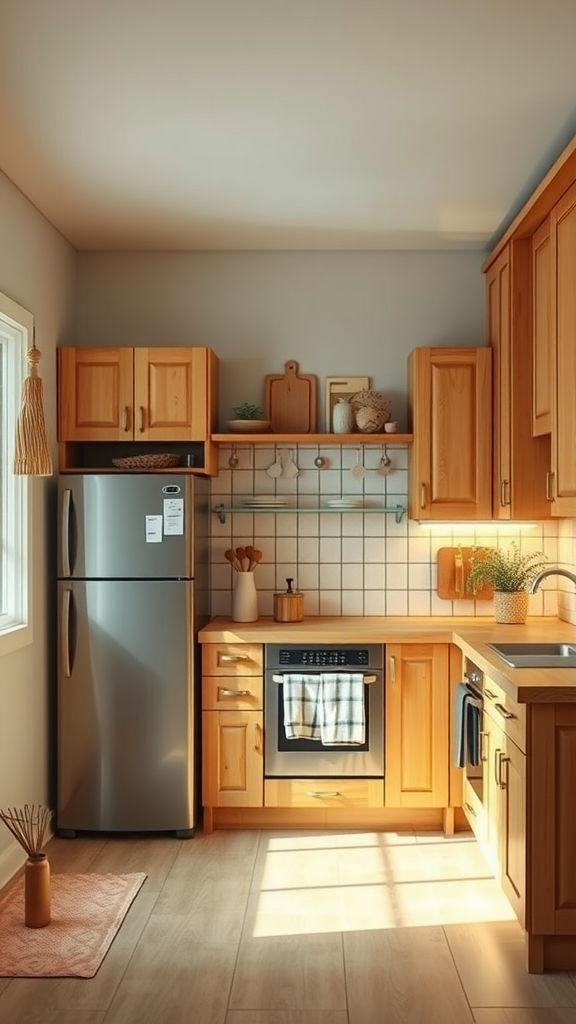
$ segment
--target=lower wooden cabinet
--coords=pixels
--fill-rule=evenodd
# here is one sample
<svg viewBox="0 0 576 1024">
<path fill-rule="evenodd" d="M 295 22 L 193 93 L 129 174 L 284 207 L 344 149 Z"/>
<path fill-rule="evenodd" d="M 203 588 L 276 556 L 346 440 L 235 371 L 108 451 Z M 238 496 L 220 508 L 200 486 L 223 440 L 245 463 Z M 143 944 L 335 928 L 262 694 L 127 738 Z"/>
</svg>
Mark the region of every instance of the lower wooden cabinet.
<svg viewBox="0 0 576 1024">
<path fill-rule="evenodd" d="M 215 711 L 204 711 L 202 716 L 203 754 L 203 803 L 205 807 L 263 807 L 263 715 L 261 711 L 221 710 Z"/>
<path fill-rule="evenodd" d="M 526 756 L 510 738 L 500 724 L 484 713 L 483 725 L 484 777 L 484 809 L 486 817 L 486 832 L 482 844 L 496 874 L 521 924 L 525 926 L 526 890 Z"/>
<path fill-rule="evenodd" d="M 385 807 L 441 808 L 449 805 L 449 703 L 450 697 L 448 644 L 428 643 L 424 644 L 386 644 L 385 775 Z"/>
</svg>

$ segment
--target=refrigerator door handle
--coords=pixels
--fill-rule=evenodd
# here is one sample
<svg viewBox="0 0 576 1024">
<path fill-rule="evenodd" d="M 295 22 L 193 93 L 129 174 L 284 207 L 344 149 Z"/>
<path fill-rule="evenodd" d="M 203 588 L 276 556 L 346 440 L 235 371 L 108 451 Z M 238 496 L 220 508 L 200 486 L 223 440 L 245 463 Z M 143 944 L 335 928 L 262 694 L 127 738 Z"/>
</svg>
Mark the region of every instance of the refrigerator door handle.
<svg viewBox="0 0 576 1024">
<path fill-rule="evenodd" d="M 67 577 L 71 576 L 70 553 L 70 517 L 72 497 L 72 491 L 68 488 L 63 491 L 61 531 L 62 571 L 62 575 Z"/>
<path fill-rule="evenodd" d="M 62 591 L 61 628 L 61 633 L 60 640 L 62 663 L 62 672 L 66 678 L 70 678 L 72 673 L 70 653 L 70 611 L 72 595 L 72 591 L 68 589 Z"/>
</svg>

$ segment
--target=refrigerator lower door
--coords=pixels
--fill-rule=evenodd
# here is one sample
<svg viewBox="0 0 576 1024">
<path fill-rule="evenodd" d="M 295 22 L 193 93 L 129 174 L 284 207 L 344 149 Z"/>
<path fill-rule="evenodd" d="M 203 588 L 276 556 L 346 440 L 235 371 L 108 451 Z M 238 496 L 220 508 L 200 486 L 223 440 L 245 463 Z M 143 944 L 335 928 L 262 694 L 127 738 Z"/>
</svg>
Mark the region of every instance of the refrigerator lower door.
<svg viewBox="0 0 576 1024">
<path fill-rule="evenodd" d="M 193 583 L 189 581 L 61 581 L 58 590 L 59 661 L 58 672 L 58 780 L 57 823 L 59 830 L 140 831 L 167 830 L 187 833 L 195 827 L 195 793 Z"/>
</svg>

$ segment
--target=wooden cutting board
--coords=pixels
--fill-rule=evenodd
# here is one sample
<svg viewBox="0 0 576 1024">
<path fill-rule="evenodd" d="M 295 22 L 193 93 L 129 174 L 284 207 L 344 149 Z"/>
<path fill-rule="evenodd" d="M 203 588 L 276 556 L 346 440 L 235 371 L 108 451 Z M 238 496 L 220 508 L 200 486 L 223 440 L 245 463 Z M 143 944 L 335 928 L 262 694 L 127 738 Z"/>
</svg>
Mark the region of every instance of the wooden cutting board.
<svg viewBox="0 0 576 1024">
<path fill-rule="evenodd" d="M 276 433 L 312 433 L 316 431 L 317 378 L 313 375 L 298 375 L 298 362 L 288 360 L 285 364 L 285 373 L 281 375 L 267 375 L 265 379 L 265 393 L 266 419 L 270 421 L 272 430 Z"/>
<path fill-rule="evenodd" d="M 493 586 L 488 585 L 474 593 L 467 590 L 466 581 L 470 569 L 471 561 L 475 549 L 471 547 L 446 547 L 438 549 L 437 556 L 437 593 L 440 598 L 450 600 L 490 600 L 493 596 Z M 462 557 L 462 566 L 458 565 L 460 553 Z"/>
</svg>

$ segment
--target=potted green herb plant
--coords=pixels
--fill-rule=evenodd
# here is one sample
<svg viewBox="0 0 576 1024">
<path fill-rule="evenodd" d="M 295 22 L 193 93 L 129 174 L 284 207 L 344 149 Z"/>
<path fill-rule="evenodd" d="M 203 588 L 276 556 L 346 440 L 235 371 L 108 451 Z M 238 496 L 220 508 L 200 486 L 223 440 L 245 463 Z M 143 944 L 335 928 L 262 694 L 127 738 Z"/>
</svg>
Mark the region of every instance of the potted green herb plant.
<svg viewBox="0 0 576 1024">
<path fill-rule="evenodd" d="M 227 425 L 232 430 L 236 432 L 252 433 L 253 432 L 264 432 L 270 429 L 270 422 L 262 418 L 263 414 L 262 407 L 256 404 L 248 403 L 244 403 L 232 409 L 236 417 L 229 421 Z"/>
<path fill-rule="evenodd" d="M 466 582 L 467 588 L 471 593 L 490 584 L 494 591 L 494 613 L 496 621 L 502 623 L 525 623 L 528 609 L 529 587 L 537 575 L 546 565 L 546 556 L 541 552 L 521 552 L 515 542 L 511 542 L 508 550 L 484 547 L 475 551 Z"/>
</svg>

